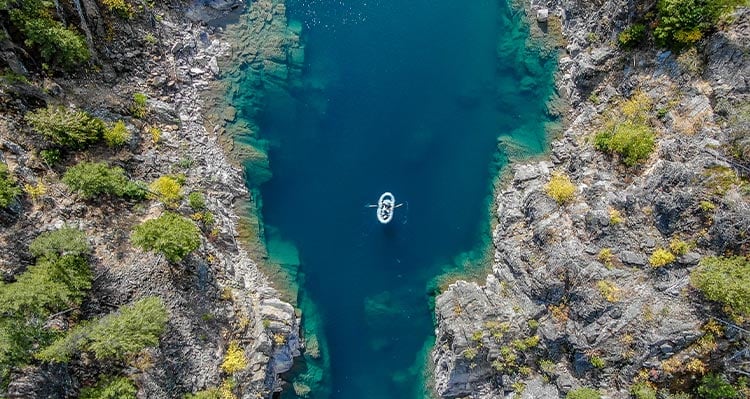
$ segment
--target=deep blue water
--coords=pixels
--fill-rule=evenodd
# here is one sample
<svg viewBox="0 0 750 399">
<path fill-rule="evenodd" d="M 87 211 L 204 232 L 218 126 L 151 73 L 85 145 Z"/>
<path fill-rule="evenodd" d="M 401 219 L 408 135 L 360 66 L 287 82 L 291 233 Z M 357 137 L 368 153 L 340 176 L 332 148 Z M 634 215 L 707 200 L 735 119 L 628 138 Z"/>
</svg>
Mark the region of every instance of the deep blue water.
<svg viewBox="0 0 750 399">
<path fill-rule="evenodd" d="M 259 188 L 263 199 L 262 215 L 271 259 L 292 264 L 299 253 L 302 308 L 308 334 L 317 333 L 323 355 L 296 370 L 323 376 L 309 398 L 416 398 L 424 395 L 423 371 L 434 328 L 430 302 L 430 284 L 457 256 L 487 243 L 488 208 L 493 179 L 503 162 L 497 148 L 497 136 L 510 135 L 534 154 L 544 150 L 544 105 L 552 91 L 553 60 L 525 47 L 526 29 L 502 0 L 371 0 L 331 1 L 289 0 L 287 16 L 302 23 L 307 47 L 303 88 L 292 96 L 276 91 L 267 92 L 265 108 L 257 121 L 263 138 L 271 143 L 269 154 L 273 178 Z M 364 207 L 389 190 L 405 205 L 398 209 L 393 222 L 385 227 L 377 222 L 374 209 Z M 295 397 L 290 389 L 284 396 Z"/>
</svg>

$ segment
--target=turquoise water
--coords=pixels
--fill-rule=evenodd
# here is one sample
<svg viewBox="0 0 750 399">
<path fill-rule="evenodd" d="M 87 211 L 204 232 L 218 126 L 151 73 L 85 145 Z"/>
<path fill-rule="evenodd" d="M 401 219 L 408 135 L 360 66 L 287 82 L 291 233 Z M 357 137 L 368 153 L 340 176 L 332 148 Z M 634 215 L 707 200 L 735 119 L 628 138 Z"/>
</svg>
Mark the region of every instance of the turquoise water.
<svg viewBox="0 0 750 399">
<path fill-rule="evenodd" d="M 256 122 L 264 140 L 268 140 L 272 178 L 260 187 L 266 238 L 272 260 L 299 265 L 300 300 L 307 335 L 316 334 L 315 352 L 289 376 L 311 387 L 311 398 L 415 398 L 424 396 L 424 373 L 434 328 L 430 302 L 432 282 L 463 253 L 487 244 L 488 207 L 493 181 L 505 158 L 498 150 L 498 136 L 509 136 L 533 154 L 545 149 L 545 104 L 552 92 L 554 58 L 526 47 L 527 30 L 505 3 L 497 0 L 368 0 L 332 1 L 290 0 L 286 15 L 302 24 L 306 50 L 304 79 L 292 95 L 271 89 L 265 96 L 265 106 Z M 368 203 L 374 203 L 383 191 L 391 191 L 403 205 L 390 225 L 380 225 Z M 283 396 L 295 397 L 290 389 Z"/>
</svg>

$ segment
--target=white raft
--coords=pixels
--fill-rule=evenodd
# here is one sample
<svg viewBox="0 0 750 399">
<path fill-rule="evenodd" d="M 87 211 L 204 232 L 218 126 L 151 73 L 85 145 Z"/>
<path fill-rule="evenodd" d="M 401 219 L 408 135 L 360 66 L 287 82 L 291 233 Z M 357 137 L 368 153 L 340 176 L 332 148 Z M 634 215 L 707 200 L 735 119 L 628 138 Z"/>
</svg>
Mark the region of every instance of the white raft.
<svg viewBox="0 0 750 399">
<path fill-rule="evenodd" d="M 377 212 L 377 217 L 379 222 L 383 224 L 387 224 L 392 220 L 394 212 L 395 204 L 395 198 L 393 194 L 389 192 L 384 192 L 380 197 L 378 201 Z"/>
</svg>

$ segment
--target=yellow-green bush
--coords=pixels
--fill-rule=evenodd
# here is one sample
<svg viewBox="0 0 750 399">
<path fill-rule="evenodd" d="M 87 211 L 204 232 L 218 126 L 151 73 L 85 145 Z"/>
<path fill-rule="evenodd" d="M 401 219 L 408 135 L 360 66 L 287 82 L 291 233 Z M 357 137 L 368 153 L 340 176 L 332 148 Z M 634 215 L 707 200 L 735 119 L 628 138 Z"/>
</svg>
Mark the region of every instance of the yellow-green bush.
<svg viewBox="0 0 750 399">
<path fill-rule="evenodd" d="M 609 302 L 615 302 L 619 301 L 620 297 L 620 290 L 614 283 L 605 280 L 597 281 L 597 287 L 602 297 Z"/>
<path fill-rule="evenodd" d="M 549 182 L 545 187 L 545 192 L 559 204 L 563 204 L 572 200 L 575 194 L 576 188 L 568 176 L 560 172 L 554 172 Z"/>
<path fill-rule="evenodd" d="M 171 176 L 163 176 L 160 177 L 149 185 L 149 190 L 161 201 L 166 205 L 172 207 L 177 205 L 182 198 L 182 186 L 178 180 Z"/>
<path fill-rule="evenodd" d="M 221 369 L 225 372 L 229 374 L 233 374 L 242 370 L 246 368 L 248 365 L 244 350 L 240 347 L 237 341 L 231 341 L 228 348 L 223 361 L 221 365 Z"/>
<path fill-rule="evenodd" d="M 690 244 L 680 239 L 675 237 L 670 242 L 669 246 L 670 250 L 674 255 L 679 256 L 686 254 L 690 249 Z"/>
<path fill-rule="evenodd" d="M 650 265 L 655 268 L 661 267 L 669 264 L 675 261 L 676 258 L 675 255 L 668 250 L 663 248 L 659 248 L 653 252 L 649 260 Z"/>
<path fill-rule="evenodd" d="M 102 2 L 108 10 L 117 14 L 124 18 L 128 19 L 132 18 L 135 12 L 133 6 L 125 0 L 102 0 Z"/>
<path fill-rule="evenodd" d="M 124 144 L 130 139 L 131 135 L 123 121 L 117 121 L 111 128 L 104 131 L 104 139 L 108 146 L 112 147 L 116 147 L 120 146 Z"/>
</svg>

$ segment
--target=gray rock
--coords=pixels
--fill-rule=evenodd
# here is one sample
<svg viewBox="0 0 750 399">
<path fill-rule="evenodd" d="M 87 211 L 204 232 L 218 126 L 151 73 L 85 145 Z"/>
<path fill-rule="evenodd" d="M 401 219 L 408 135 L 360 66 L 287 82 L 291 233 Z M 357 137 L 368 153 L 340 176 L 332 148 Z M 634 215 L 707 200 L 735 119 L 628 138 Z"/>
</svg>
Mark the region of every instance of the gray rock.
<svg viewBox="0 0 750 399">
<path fill-rule="evenodd" d="M 620 255 L 620 260 L 625 264 L 633 266 L 637 266 L 642 267 L 647 265 L 648 259 L 644 254 L 630 251 L 623 251 Z"/>
</svg>

